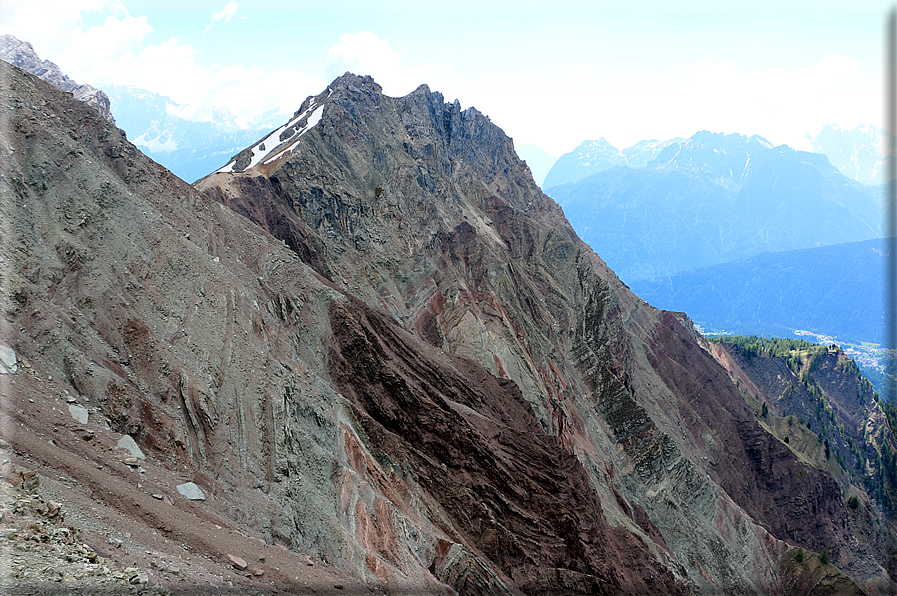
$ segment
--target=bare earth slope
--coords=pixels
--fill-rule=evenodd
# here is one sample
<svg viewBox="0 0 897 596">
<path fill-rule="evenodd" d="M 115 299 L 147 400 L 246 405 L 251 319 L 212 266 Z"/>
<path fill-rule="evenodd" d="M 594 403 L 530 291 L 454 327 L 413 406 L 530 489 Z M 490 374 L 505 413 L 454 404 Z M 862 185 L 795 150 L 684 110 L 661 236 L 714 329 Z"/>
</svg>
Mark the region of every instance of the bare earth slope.
<svg viewBox="0 0 897 596">
<path fill-rule="evenodd" d="M 37 468 L 41 490 L 87 528 L 88 544 L 102 556 L 147 568 L 148 580 L 185 593 L 232 589 L 241 593 L 355 592 L 496 594 L 827 593 L 856 587 L 829 565 L 825 583 L 797 582 L 818 572 L 791 566 L 796 547 L 830 550 L 833 562 L 870 593 L 888 587 L 889 579 L 871 551 L 855 548 L 851 518 L 831 475 L 803 461 L 761 425 L 755 412 L 686 324 L 637 300 L 570 229 L 556 205 L 538 191 L 507 136 L 474 110 L 462 111 L 423 87 L 405 98 L 386 98 L 372 80 L 347 75 L 302 107 L 277 142 L 241 155 L 233 168 L 204 180 L 202 195 L 138 152 L 116 129 L 85 105 L 15 68 L 0 63 L 1 343 L 16 351 L 18 370 L 1 376 L 3 438 L 15 467 Z M 145 460 L 116 446 L 126 434 L 138 442 Z M 195 482 L 206 500 L 189 500 L 175 487 Z M 282 142 L 278 162 L 256 157 Z M 90 414 L 87 423 L 74 420 L 79 404 Z"/>
<path fill-rule="evenodd" d="M 518 593 L 516 584 L 551 593 L 568 585 L 592 591 L 642 593 L 652 585 L 667 593 L 682 593 L 683 585 L 647 551 L 639 538 L 611 529 L 578 461 L 565 454 L 541 428 L 512 383 L 504 385 L 470 361 L 449 358 L 329 285 L 276 241 L 248 221 L 213 202 L 144 157 L 91 110 L 19 71 L 3 66 L 3 140 L 12 150 L 3 157 L 4 342 L 16 351 L 24 372 L 3 376 L 5 438 L 22 465 L 38 467 L 45 479 L 66 478 L 119 520 L 118 532 L 134 535 L 142 524 L 160 552 L 180 544 L 220 562 L 230 547 L 265 555 L 263 580 L 214 569 L 200 577 L 212 586 L 233 582 L 275 584 L 271 589 L 302 589 L 311 579 L 336 584 L 301 567 L 266 563 L 282 555 L 264 544 L 304 548 L 354 574 L 355 581 L 401 593 L 443 592 L 447 582 L 463 593 Z M 385 378 L 401 377 L 428 392 L 411 394 L 427 417 L 448 416 L 443 423 L 467 442 L 451 445 L 463 455 L 442 478 L 400 456 L 407 451 L 434 462 L 440 452 L 398 435 L 390 446 L 373 440 L 366 411 L 390 405 L 365 401 L 338 377 L 333 368 L 341 357 L 358 365 L 363 356 Z M 464 509 L 490 481 L 496 504 L 522 503 L 510 510 L 525 516 L 506 532 L 522 545 L 501 556 L 524 563 L 518 570 L 483 556 L 479 542 L 492 516 Z M 375 321 L 382 352 L 358 352 L 346 330 Z M 132 471 L 114 445 L 123 432 L 135 437 L 148 458 Z M 491 445 L 522 444 L 534 462 L 515 452 L 503 466 L 492 466 Z M 189 480 L 199 485 L 207 499 L 198 505 L 180 496 L 174 487 Z M 75 423 L 67 411 L 68 394 L 90 410 L 88 424 Z M 535 465 L 548 477 L 534 485 L 542 496 L 531 501 L 525 490 Z M 463 406 L 487 395 L 496 397 L 480 416 Z M 514 431 L 487 419 L 495 410 L 514 420 Z M 251 550 L 234 535 L 258 536 Z M 121 523 L 121 516 L 135 518 L 134 528 Z M 541 543 L 524 539 L 532 531 Z"/>
<path fill-rule="evenodd" d="M 496 377 L 513 380 L 543 428 L 580 460 L 610 522 L 658 545 L 660 560 L 687 577 L 696 591 L 763 592 L 774 589 L 780 579 L 774 570 L 787 541 L 817 551 L 827 547 L 841 568 L 865 570 L 854 577 L 871 590 L 890 582 L 880 564 L 853 549 L 848 517 L 837 484 L 829 474 L 801 461 L 757 422 L 756 415 L 724 372 L 675 315 L 654 310 L 636 298 L 576 236 L 555 203 L 540 192 L 506 136 L 473 108 L 464 111 L 423 87 L 403 98 L 385 97 L 372 79 L 346 74 L 318 96 L 308 99 L 285 128 L 235 157 L 229 165 L 196 184 L 208 194 L 279 236 L 316 270 L 444 352 L 474 360 Z M 364 384 L 369 375 L 355 374 L 354 385 Z"/>
</svg>

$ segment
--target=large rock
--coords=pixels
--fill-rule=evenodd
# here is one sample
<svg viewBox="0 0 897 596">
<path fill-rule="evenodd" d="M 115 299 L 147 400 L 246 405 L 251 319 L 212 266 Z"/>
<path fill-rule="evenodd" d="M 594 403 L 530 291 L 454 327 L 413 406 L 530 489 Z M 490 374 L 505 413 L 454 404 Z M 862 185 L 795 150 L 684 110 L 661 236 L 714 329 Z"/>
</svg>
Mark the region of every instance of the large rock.
<svg viewBox="0 0 897 596">
<path fill-rule="evenodd" d="M 180 494 L 191 500 L 205 500 L 205 494 L 193 481 L 179 485 L 176 487 Z"/>
<path fill-rule="evenodd" d="M 145 459 L 145 455 L 143 452 L 130 435 L 123 435 L 117 442 L 117 447 L 125 449 L 134 457 L 141 459 Z"/>
<path fill-rule="evenodd" d="M 82 406 L 75 404 L 69 404 L 68 408 L 70 413 L 75 420 L 81 424 L 87 424 L 89 417 L 89 413 L 87 409 Z"/>
<path fill-rule="evenodd" d="M 0 344 L 0 374 L 12 374 L 16 373 L 18 369 L 17 358 L 14 350 L 7 346 Z"/>
</svg>

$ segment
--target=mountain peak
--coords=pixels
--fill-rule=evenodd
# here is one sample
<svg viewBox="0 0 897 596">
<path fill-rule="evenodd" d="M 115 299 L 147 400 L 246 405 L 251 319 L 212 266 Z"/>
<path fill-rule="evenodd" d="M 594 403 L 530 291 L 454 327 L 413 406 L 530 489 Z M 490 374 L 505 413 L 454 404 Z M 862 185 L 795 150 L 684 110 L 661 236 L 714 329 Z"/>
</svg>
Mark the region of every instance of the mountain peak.
<svg viewBox="0 0 897 596">
<path fill-rule="evenodd" d="M 653 160 L 666 146 L 683 140 L 678 138 L 660 142 L 654 140 L 642 141 L 621 151 L 611 144 L 602 136 L 597 140 L 586 140 L 579 144 L 572 152 L 565 154 L 557 160 L 545 178 L 543 188 L 548 188 L 569 182 L 574 182 L 616 166 L 643 167 Z"/>
<path fill-rule="evenodd" d="M 378 94 L 382 93 L 382 86 L 377 83 L 371 75 L 357 75 L 351 72 L 347 71 L 343 74 L 335 79 L 327 88 L 334 90 L 346 88 L 347 89 L 364 89 Z"/>
<path fill-rule="evenodd" d="M 738 146 L 772 148 L 775 146 L 763 137 L 758 135 L 754 135 L 748 136 L 736 133 L 716 133 L 705 130 L 701 130 L 694 134 L 688 141 L 718 148 L 724 147 L 740 147 Z"/>
<path fill-rule="evenodd" d="M 408 593 L 533 594 L 583 593 L 652 594 L 783 593 L 801 581 L 788 571 L 794 544 L 816 552 L 829 548 L 834 562 L 864 585 L 889 578 L 874 557 L 888 557 L 874 505 L 851 517 L 837 480 L 792 450 L 815 441 L 781 441 L 679 314 L 658 311 L 636 298 L 574 233 L 557 206 L 537 189 L 508 136 L 476 111 L 445 102 L 437 92 L 387 98 L 361 79 L 309 98 L 272 140 L 288 142 L 305 129 L 292 154 L 242 173 L 218 174 L 200 181 L 205 196 L 152 162 L 90 108 L 20 70 L 0 64 L 5 100 L 0 103 L 12 150 L 1 157 L 10 175 L 0 178 L 11 233 L 4 267 L 13 281 L 5 341 L 27 363 L 11 385 L 17 432 L 8 440 L 50 479 L 61 474 L 88 488 L 65 502 L 78 513 L 138 503 L 112 519 L 117 536 L 127 524 L 139 529 L 124 547 L 136 556 L 188 547 L 208 556 L 198 565 L 222 578 L 229 553 L 266 554 L 264 571 L 236 578 L 247 591 L 276 578 L 287 592 L 300 587 L 275 570 L 304 566 L 312 554 L 342 569 L 352 593 L 383 587 Z M 250 532 L 256 543 L 188 521 L 190 514 L 163 494 L 190 477 L 212 497 L 202 504 L 207 517 Z M 145 489 L 109 449 L 126 433 L 146 452 Z M 66 395 L 92 405 L 89 419 L 60 434 Z"/>
<path fill-rule="evenodd" d="M 881 154 L 882 143 L 890 138 L 887 132 L 869 123 L 860 124 L 852 129 L 842 127 L 830 122 L 825 124 L 810 144 L 812 151 L 826 155 L 832 164 L 846 176 L 864 184 L 879 184 L 883 181 L 884 164 Z"/>
<path fill-rule="evenodd" d="M 75 98 L 92 106 L 107 120 L 111 123 L 115 123 L 110 107 L 110 100 L 106 94 L 89 85 L 80 85 L 69 77 L 54 63 L 48 60 L 42 60 L 35 51 L 31 43 L 20 40 L 10 34 L 2 34 L 0 38 L 0 59 L 46 81 L 60 89 L 72 93 Z"/>
</svg>

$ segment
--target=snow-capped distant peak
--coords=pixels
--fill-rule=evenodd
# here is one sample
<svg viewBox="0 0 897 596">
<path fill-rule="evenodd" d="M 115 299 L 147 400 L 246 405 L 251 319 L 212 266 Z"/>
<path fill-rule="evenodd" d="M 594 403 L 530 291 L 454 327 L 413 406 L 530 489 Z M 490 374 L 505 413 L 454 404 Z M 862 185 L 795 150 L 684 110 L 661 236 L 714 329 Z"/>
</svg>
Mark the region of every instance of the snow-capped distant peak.
<svg viewBox="0 0 897 596">
<path fill-rule="evenodd" d="M 272 163 L 278 159 L 289 155 L 300 142 L 300 138 L 320 121 L 324 106 L 324 102 L 332 93 L 332 89 L 327 88 L 327 97 L 320 99 L 321 95 L 311 97 L 307 99 L 308 106 L 295 113 L 289 121 L 266 136 L 256 144 L 232 158 L 230 162 L 214 173 L 227 173 L 242 172 L 262 164 Z M 242 166 L 241 162 L 245 162 L 246 151 L 250 152 L 248 165 Z"/>
</svg>

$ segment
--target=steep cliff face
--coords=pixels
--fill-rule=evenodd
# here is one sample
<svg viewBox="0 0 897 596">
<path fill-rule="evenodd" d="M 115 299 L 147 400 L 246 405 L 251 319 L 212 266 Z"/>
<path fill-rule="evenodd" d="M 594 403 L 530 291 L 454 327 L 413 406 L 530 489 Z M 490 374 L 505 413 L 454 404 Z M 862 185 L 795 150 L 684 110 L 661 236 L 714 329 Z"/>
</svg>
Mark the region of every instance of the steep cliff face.
<svg viewBox="0 0 897 596">
<path fill-rule="evenodd" d="M 116 523 L 164 548 L 222 560 L 232 544 L 282 545 L 317 557 L 316 563 L 271 547 L 263 579 L 253 573 L 213 576 L 213 588 L 231 581 L 258 592 L 306 589 L 307 580 L 339 576 L 340 588 L 419 594 L 824 593 L 817 570 L 793 564 L 797 545 L 812 550 L 825 543 L 835 563 L 866 588 L 888 587 L 888 578 L 871 554 L 855 545 L 847 512 L 830 476 L 782 446 L 682 319 L 639 302 L 573 233 L 555 204 L 537 190 L 508 138 L 484 117 L 423 88 L 404 98 L 385 98 L 373 80 L 346 75 L 303 105 L 291 121 L 202 183 L 203 195 L 142 155 L 93 110 L 21 71 L 0 63 L 0 133 L 7 151 L 0 153 L 3 343 L 19 356 L 20 373 L 1 376 L 4 442 L 18 463 L 38 466 L 48 480 L 64 474 Z M 147 455 L 138 470 L 113 458 L 123 433 L 132 436 Z M 191 480 L 207 495 L 203 503 L 149 498 Z M 73 423 L 66 396 L 87 407 L 88 422 Z M 251 223 L 209 196 L 258 222 Z"/>
<path fill-rule="evenodd" d="M 205 197 L 141 155 L 90 108 L 5 65 L 1 65 L 3 142 L 11 150 L 2 154 L 3 343 L 17 353 L 22 373 L 3 375 L 4 441 L 20 465 L 38 466 L 45 478 L 68 477 L 99 507 L 110 509 L 128 535 L 146 527 L 145 538 L 176 552 L 182 544 L 215 561 L 230 554 L 222 537 L 257 536 L 261 541 L 303 549 L 353 574 L 345 586 L 375 586 L 399 593 L 512 593 L 684 593 L 688 587 L 634 522 L 631 530 L 609 521 L 581 463 L 543 430 L 514 382 L 495 377 L 471 360 L 447 355 L 335 287 L 255 225 Z M 221 577 L 260 588 L 302 589 L 312 577 L 303 563 L 293 561 L 268 570 L 262 580 L 223 573 Z M 147 455 L 139 475 L 112 455 L 122 434 L 133 436 Z M 156 502 L 143 491 L 167 492 L 189 480 L 201 487 L 208 501 L 194 506 L 181 497 Z M 65 411 L 67 396 L 85 406 L 89 421 L 75 424 Z M 633 507 L 632 518 L 658 536 L 643 510 Z"/>
<path fill-rule="evenodd" d="M 543 430 L 579 461 L 610 525 L 638 537 L 645 552 L 700 591 L 736 593 L 768 592 L 780 588 L 779 562 L 790 544 L 832 551 L 834 563 L 852 570 L 860 559 L 865 573 L 854 575 L 865 586 L 888 586 L 887 574 L 869 555 L 854 548 L 841 495 L 830 475 L 804 462 L 764 428 L 727 375 L 675 315 L 654 310 L 634 296 L 576 236 L 555 203 L 540 192 L 506 136 L 476 109 L 463 110 L 424 87 L 403 98 L 386 98 L 373 80 L 346 74 L 315 98 L 309 98 L 285 126 L 240 154 L 218 172 L 196 183 L 204 192 L 278 236 L 320 274 L 444 354 L 472 360 L 496 378 L 513 382 Z M 373 393 L 384 398 L 352 401 L 357 408 L 394 399 L 347 357 L 330 371 L 344 395 Z M 418 424 L 396 423 L 406 403 L 402 402 L 374 415 L 367 428 L 384 427 L 419 450 Z M 468 518 L 465 533 L 485 541 L 477 518 Z M 542 589 L 516 577 L 514 584 L 529 591 Z M 789 498 L 807 486 L 814 487 L 803 499 Z M 501 568 L 504 554 L 486 557 Z M 516 525 L 497 516 L 496 522 L 510 529 Z M 400 442 L 385 450 L 394 459 Z"/>
<path fill-rule="evenodd" d="M 779 348 L 777 352 L 749 342 L 729 339 L 708 345 L 715 356 L 758 407 L 765 405 L 768 412 L 760 422 L 779 439 L 779 449 L 790 449 L 819 469 L 827 470 L 838 485 L 826 487 L 829 492 L 840 492 L 842 500 L 856 499 L 848 510 L 848 527 L 863 549 L 867 550 L 879 564 L 894 573 L 895 531 L 889 517 L 894 510 L 897 487 L 894 464 L 897 444 L 887 418 L 868 380 L 862 377 L 856 364 L 839 349 L 832 346 L 802 346 L 798 349 Z M 861 570 L 858 564 L 857 575 L 864 575 L 869 569 Z M 782 521 L 795 526 L 797 521 Z"/>
</svg>

